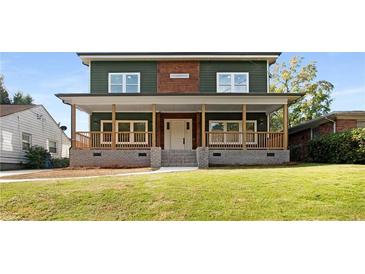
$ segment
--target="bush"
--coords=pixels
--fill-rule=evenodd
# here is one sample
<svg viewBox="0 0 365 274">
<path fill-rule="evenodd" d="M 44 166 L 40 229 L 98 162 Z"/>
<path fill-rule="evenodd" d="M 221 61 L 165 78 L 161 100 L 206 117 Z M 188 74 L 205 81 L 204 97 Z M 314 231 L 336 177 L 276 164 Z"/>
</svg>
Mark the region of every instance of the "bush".
<svg viewBox="0 0 365 274">
<path fill-rule="evenodd" d="M 297 144 L 295 145 L 291 145 L 289 149 L 290 151 L 290 160 L 293 161 L 301 161 L 305 160 L 304 157 L 304 149 L 302 144 Z"/>
<path fill-rule="evenodd" d="M 308 154 L 311 160 L 315 162 L 328 163 L 346 163 L 365 164 L 365 128 L 359 129 L 361 128 L 339 133 L 335 133 L 323 136 L 317 139 L 311 140 L 308 145 Z"/>
<path fill-rule="evenodd" d="M 53 158 L 52 161 L 53 167 L 56 168 L 64 168 L 69 166 L 69 158 Z"/>
<path fill-rule="evenodd" d="M 33 146 L 26 151 L 26 155 L 25 156 L 27 160 L 26 166 L 33 169 L 44 168 L 48 168 L 52 167 L 51 158 L 51 156 L 49 152 L 44 148 L 40 146 Z"/>
</svg>

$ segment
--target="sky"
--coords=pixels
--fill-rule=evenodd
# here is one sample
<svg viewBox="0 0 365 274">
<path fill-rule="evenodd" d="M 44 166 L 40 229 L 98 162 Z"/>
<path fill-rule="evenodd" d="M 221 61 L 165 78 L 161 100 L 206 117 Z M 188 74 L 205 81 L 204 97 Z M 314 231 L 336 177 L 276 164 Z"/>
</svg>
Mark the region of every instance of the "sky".
<svg viewBox="0 0 365 274">
<path fill-rule="evenodd" d="M 0 53 L 0 73 L 4 75 L 4 82 L 7 89 L 11 95 L 18 91 L 22 91 L 29 94 L 35 99 L 34 103 L 44 105 L 56 121 L 61 123 L 61 125 L 66 125 L 68 129 L 66 132 L 70 136 L 70 106 L 64 104 L 53 94 L 60 93 L 89 93 L 89 74 L 88 67 L 82 64 L 78 56 L 74 53 L 23 53 L 9 52 L 7 53 Z M 289 53 L 283 52 L 276 62 L 282 62 L 287 61 L 293 56 L 300 56 L 304 57 L 304 63 L 312 61 L 316 61 L 318 70 L 317 79 L 330 81 L 334 85 L 332 111 L 349 110 L 365 110 L 365 53 L 300 53 Z M 77 130 L 88 130 L 88 115 L 78 111 L 77 116 Z"/>
</svg>

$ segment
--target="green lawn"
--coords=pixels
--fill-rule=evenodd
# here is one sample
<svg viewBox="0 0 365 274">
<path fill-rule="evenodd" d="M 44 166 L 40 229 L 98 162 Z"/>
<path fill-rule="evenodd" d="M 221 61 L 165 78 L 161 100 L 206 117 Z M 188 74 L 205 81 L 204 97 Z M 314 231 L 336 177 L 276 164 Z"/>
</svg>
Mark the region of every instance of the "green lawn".
<svg viewBox="0 0 365 274">
<path fill-rule="evenodd" d="M 365 220 L 365 166 L 357 165 L 307 165 L 276 167 L 256 167 L 227 169 L 219 168 L 189 172 L 86 179 L 59 180 L 55 181 L 0 184 L 0 219 L 5 220 Z"/>
</svg>

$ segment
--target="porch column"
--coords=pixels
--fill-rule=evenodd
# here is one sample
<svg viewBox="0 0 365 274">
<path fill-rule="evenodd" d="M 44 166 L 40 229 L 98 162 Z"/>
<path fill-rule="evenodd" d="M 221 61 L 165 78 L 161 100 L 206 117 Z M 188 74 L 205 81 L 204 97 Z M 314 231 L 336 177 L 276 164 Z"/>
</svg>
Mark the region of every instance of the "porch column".
<svg viewBox="0 0 365 274">
<path fill-rule="evenodd" d="M 245 150 L 246 148 L 246 112 L 247 108 L 246 104 L 243 104 L 242 107 L 242 149 Z"/>
<path fill-rule="evenodd" d="M 156 147 L 156 104 L 153 104 L 152 107 L 152 147 Z"/>
<path fill-rule="evenodd" d="M 283 149 L 288 149 L 288 104 L 284 104 L 283 107 L 283 129 L 284 133 L 283 138 Z"/>
<path fill-rule="evenodd" d="M 77 105 L 73 104 L 71 106 L 71 146 L 72 148 L 76 148 L 76 106 Z"/>
<path fill-rule="evenodd" d="M 205 115 L 206 105 L 204 104 L 202 104 L 202 108 L 201 112 L 202 118 L 202 122 L 201 126 L 202 130 L 202 147 L 206 147 L 206 140 L 205 123 Z"/>
<path fill-rule="evenodd" d="M 112 145 L 112 149 L 115 150 L 116 148 L 116 105 L 114 104 L 112 104 L 112 139 L 111 137 Z"/>
</svg>

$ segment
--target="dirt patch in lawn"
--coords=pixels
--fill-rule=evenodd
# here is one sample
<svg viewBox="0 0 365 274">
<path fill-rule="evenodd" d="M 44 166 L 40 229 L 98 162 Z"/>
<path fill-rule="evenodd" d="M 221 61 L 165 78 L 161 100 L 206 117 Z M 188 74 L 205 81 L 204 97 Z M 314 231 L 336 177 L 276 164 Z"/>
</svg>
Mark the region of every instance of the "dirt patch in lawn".
<svg viewBox="0 0 365 274">
<path fill-rule="evenodd" d="M 55 169 L 27 174 L 15 175 L 1 177 L 1 179 L 27 179 L 50 178 L 57 178 L 76 177 L 95 176 L 112 175 L 128 173 L 134 173 L 150 171 L 153 169 L 149 168 L 131 168 L 117 169 L 119 168 L 114 169 L 110 168 L 111 169 L 101 168 L 64 168 L 60 169 Z"/>
</svg>

